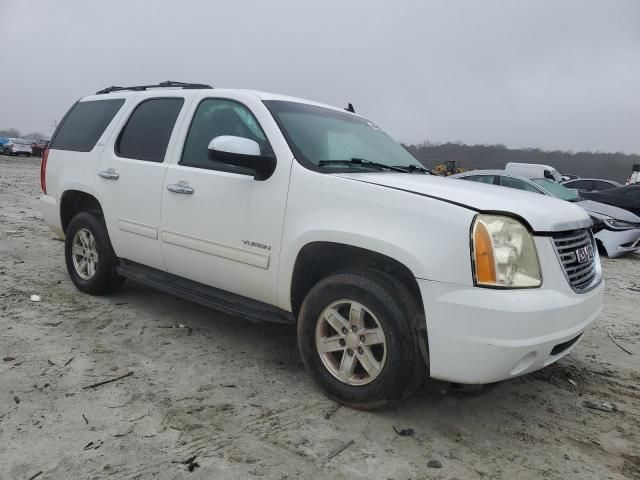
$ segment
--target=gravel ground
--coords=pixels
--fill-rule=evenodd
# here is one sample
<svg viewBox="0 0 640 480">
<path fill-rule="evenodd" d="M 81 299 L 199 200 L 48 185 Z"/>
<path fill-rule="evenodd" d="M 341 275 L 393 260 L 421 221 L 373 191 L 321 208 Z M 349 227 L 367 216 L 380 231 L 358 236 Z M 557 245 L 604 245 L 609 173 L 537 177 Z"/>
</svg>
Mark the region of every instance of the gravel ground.
<svg viewBox="0 0 640 480">
<path fill-rule="evenodd" d="M 479 392 L 461 392 L 442 382 L 427 381 L 409 401 L 391 410 L 363 413 L 342 407 L 324 397 L 305 373 L 296 349 L 294 328 L 226 316 L 129 282 L 114 297 L 91 297 L 77 292 L 67 277 L 63 256 L 63 243 L 53 238 L 38 212 L 39 162 L 35 159 L 0 157 L 0 466 L 0 479 L 44 479 L 165 479 L 290 478 L 377 479 L 640 479 L 640 256 L 603 261 L 607 285 L 605 310 L 576 350 L 550 368 Z M 129 377 L 94 388 L 86 388 L 97 382 L 132 373 Z M 608 337 L 608 328 L 618 342 L 634 353 L 627 354 Z M 612 411 L 589 409 L 584 402 L 608 406 Z M 30 301 L 31 294 L 41 295 L 42 302 Z M 400 436 L 395 430 L 412 429 Z"/>
</svg>

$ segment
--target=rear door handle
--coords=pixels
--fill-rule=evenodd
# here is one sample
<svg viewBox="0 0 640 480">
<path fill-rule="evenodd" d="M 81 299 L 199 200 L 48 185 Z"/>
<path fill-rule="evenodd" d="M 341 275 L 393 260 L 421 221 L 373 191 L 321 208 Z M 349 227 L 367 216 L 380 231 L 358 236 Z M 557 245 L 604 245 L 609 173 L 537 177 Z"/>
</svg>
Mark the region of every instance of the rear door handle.
<svg viewBox="0 0 640 480">
<path fill-rule="evenodd" d="M 185 194 L 192 194 L 194 193 L 194 189 L 190 186 L 189 186 L 187 182 L 181 181 L 176 184 L 168 184 L 167 186 L 167 190 L 174 193 Z"/>
<path fill-rule="evenodd" d="M 110 168 L 104 171 L 99 171 L 98 174 L 99 177 L 110 180 L 115 180 L 119 179 L 119 174 L 112 168 Z"/>
</svg>

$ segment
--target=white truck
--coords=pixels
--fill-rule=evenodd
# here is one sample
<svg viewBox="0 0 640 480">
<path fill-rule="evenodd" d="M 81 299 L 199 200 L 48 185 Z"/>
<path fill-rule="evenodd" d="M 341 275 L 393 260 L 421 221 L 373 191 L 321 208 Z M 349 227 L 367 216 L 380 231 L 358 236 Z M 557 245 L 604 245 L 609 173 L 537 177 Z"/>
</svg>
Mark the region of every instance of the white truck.
<svg viewBox="0 0 640 480">
<path fill-rule="evenodd" d="M 430 176 L 415 159 L 372 122 L 352 112 L 296 98 L 254 91 L 213 89 L 205 85 L 167 82 L 153 86 L 111 87 L 78 101 L 64 117 L 42 159 L 42 214 L 52 230 L 65 239 L 65 256 L 69 276 L 79 290 L 95 296 L 115 291 L 127 278 L 223 311 L 265 320 L 290 322 L 297 326 L 299 351 L 307 369 L 330 398 L 358 408 L 374 408 L 398 402 L 412 393 L 425 376 L 459 383 L 482 384 L 508 379 L 548 366 L 572 350 L 601 309 L 604 289 L 599 258 L 590 229 L 591 220 L 583 209 L 554 198 L 492 186 Z"/>
</svg>

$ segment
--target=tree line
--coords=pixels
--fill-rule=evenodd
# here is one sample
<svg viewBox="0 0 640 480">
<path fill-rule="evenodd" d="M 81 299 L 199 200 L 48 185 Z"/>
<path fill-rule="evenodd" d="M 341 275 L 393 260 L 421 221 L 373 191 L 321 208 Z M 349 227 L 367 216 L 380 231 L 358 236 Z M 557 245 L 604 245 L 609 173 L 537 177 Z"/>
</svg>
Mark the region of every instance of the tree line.
<svg viewBox="0 0 640 480">
<path fill-rule="evenodd" d="M 640 155 L 635 154 L 595 152 L 549 151 L 536 148 L 518 149 L 507 148 L 503 145 L 466 145 L 458 142 L 448 143 L 435 143 L 426 142 L 416 145 L 403 145 L 411 154 L 426 167 L 431 169 L 450 160 L 457 161 L 458 167 L 462 167 L 468 170 L 475 169 L 504 169 L 507 162 L 537 163 L 551 165 L 564 174 L 573 174 L 586 178 L 602 178 L 614 180 L 624 183 L 629 175 L 634 164 L 640 164 Z"/>
<path fill-rule="evenodd" d="M 39 132 L 31 132 L 23 135 L 18 129 L 12 128 L 6 129 L 0 129 L 0 138 L 13 138 L 36 139 L 45 139 L 49 137 Z"/>
</svg>

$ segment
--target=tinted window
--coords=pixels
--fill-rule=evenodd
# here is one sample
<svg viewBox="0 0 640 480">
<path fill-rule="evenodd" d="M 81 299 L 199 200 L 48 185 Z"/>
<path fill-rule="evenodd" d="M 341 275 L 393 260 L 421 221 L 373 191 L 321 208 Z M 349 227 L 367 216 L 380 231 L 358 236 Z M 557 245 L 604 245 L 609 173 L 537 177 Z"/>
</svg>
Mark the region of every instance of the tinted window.
<svg viewBox="0 0 640 480">
<path fill-rule="evenodd" d="M 599 191 L 611 189 L 616 187 L 616 185 L 605 181 L 594 181 L 593 184 L 593 190 Z"/>
<path fill-rule="evenodd" d="M 513 188 L 517 189 L 531 192 L 536 193 L 541 193 L 540 190 L 533 186 L 522 180 L 510 177 L 502 176 L 501 179 L 501 185 L 509 188 Z"/>
<path fill-rule="evenodd" d="M 205 99 L 199 105 L 194 115 L 185 143 L 180 164 L 193 167 L 222 170 L 234 173 L 249 174 L 254 174 L 246 169 L 213 161 L 208 158 L 208 144 L 216 137 L 224 135 L 231 135 L 246 138 L 257 142 L 260 147 L 261 154 L 270 154 L 272 151 L 265 134 L 251 112 L 241 104 L 230 100 L 218 99 Z"/>
<path fill-rule="evenodd" d="M 472 176 L 462 177 L 462 179 L 481 183 L 494 184 L 495 176 L 493 175 L 474 175 Z"/>
<path fill-rule="evenodd" d="M 568 182 L 564 184 L 562 184 L 566 187 L 571 189 L 586 190 L 584 191 L 592 190 L 592 182 L 588 180 L 576 180 L 578 181 Z"/>
<path fill-rule="evenodd" d="M 131 115 L 120 135 L 116 145 L 116 153 L 122 157 L 157 162 L 163 162 L 167 147 L 177 118 L 184 102 L 183 98 L 157 98 L 144 101 L 138 105 Z"/>
<path fill-rule="evenodd" d="M 85 152 L 91 151 L 111 121 L 124 103 L 124 99 L 110 99 L 105 100 L 78 102 L 68 112 L 54 134 L 50 147 L 54 149 Z"/>
</svg>

